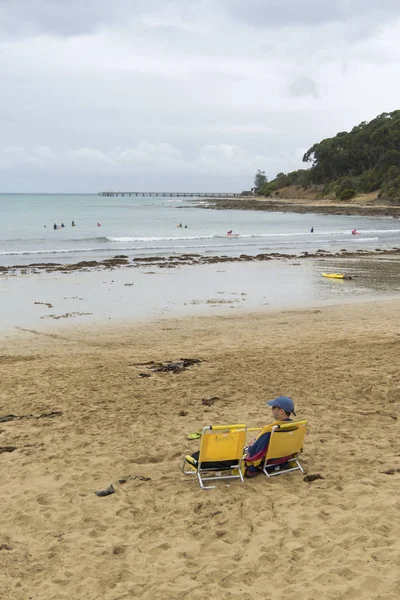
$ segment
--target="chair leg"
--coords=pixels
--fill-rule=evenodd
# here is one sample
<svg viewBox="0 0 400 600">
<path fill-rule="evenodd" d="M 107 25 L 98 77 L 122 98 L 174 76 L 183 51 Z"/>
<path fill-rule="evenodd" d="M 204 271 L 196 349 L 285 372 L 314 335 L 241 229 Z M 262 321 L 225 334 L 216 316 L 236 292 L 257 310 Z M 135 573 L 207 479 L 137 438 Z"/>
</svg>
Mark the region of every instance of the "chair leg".
<svg viewBox="0 0 400 600">
<path fill-rule="evenodd" d="M 184 457 L 181 470 L 183 474 L 190 475 L 196 475 L 201 488 L 206 490 L 215 488 L 215 485 L 210 486 L 204 485 L 209 479 L 240 479 L 241 482 L 244 483 L 243 470 L 243 461 L 240 461 L 237 466 L 231 471 L 237 471 L 238 475 L 223 477 L 220 472 L 218 477 L 206 477 L 203 479 L 201 475 L 201 471 L 198 465 L 198 469 L 196 467 L 186 460 L 186 457 Z M 187 464 L 189 466 L 189 470 L 186 469 Z M 207 470 L 205 471 L 202 472 L 207 472 Z M 210 470 L 213 471 L 213 469 Z"/>
<path fill-rule="evenodd" d="M 216 486 L 204 486 L 204 485 L 203 481 L 199 472 L 197 472 L 197 477 L 201 488 L 205 490 L 208 489 L 215 489 Z"/>
<path fill-rule="evenodd" d="M 285 474 L 299 470 L 303 473 L 304 473 L 304 469 L 296 457 L 289 462 L 295 462 L 297 466 L 288 469 L 278 470 L 276 472 L 268 473 L 267 469 L 268 467 L 273 467 L 274 465 L 264 465 L 263 470 L 264 474 L 269 478 L 276 476 Z"/>
</svg>

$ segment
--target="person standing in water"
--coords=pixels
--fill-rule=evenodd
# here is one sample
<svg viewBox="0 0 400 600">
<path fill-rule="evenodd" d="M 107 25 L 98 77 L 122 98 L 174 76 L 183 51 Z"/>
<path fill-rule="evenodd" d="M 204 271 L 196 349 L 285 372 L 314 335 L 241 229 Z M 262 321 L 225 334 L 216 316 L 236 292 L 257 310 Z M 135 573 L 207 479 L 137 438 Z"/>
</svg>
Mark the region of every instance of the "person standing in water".
<svg viewBox="0 0 400 600">
<path fill-rule="evenodd" d="M 71 226 L 74 227 L 75 227 L 75 223 L 76 222 L 72 221 Z"/>
<path fill-rule="evenodd" d="M 312 225 L 310 232 L 310 233 L 314 233 L 314 228 Z"/>
</svg>

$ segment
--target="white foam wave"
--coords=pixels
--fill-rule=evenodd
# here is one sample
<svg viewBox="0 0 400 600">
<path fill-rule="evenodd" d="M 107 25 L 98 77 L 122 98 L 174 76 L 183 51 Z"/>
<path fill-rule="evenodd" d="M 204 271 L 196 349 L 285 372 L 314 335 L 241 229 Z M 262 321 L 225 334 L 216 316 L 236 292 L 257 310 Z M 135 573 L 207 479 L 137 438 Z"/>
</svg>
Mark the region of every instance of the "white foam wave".
<svg viewBox="0 0 400 600">
<path fill-rule="evenodd" d="M 21 255 L 36 255 L 59 254 L 75 253 L 94 252 L 98 252 L 99 250 L 103 251 L 103 249 L 95 248 L 72 248 L 68 249 L 54 249 L 32 250 L 11 251 L 5 252 L 0 252 L 0 255 L 6 256 Z"/>
<path fill-rule="evenodd" d="M 343 235 L 356 240 L 365 239 L 361 236 L 353 237 L 349 231 L 340 230 L 338 231 L 322 231 L 317 233 L 311 234 L 307 232 L 257 233 L 238 233 L 237 235 L 227 236 L 226 233 L 222 234 L 202 235 L 178 236 L 118 236 L 120 237 L 110 236 L 105 238 L 107 241 L 120 243 L 123 242 L 150 242 L 173 241 L 198 240 L 225 238 L 233 239 L 264 238 L 262 239 L 296 238 L 303 237 L 307 240 L 313 239 L 323 241 L 324 237 Z M 381 233 L 396 232 L 400 230 L 369 230 L 361 232 L 364 234 Z M 364 238 L 371 241 L 376 238 Z M 333 241 L 329 239 L 325 241 Z"/>
<path fill-rule="evenodd" d="M 203 236 L 169 236 L 163 237 L 151 236 L 133 237 L 129 236 L 123 237 L 107 237 L 106 240 L 113 242 L 138 242 L 161 241 L 172 241 L 187 240 L 208 239 L 212 239 L 215 237 L 223 237 L 219 236 L 207 235 Z"/>
</svg>

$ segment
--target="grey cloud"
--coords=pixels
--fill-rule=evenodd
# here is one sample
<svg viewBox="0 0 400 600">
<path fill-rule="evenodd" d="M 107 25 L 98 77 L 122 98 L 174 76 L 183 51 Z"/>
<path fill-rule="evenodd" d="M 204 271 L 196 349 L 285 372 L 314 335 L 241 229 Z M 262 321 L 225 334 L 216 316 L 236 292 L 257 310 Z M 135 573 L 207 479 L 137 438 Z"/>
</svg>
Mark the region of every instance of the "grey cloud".
<svg viewBox="0 0 400 600">
<path fill-rule="evenodd" d="M 179 14 L 188 22 L 195 22 L 198 14 L 208 14 L 211 18 L 217 15 L 235 19 L 253 26 L 267 29 L 286 26 L 314 26 L 334 22 L 344 22 L 357 19 L 363 31 L 368 32 L 361 24 L 366 22 L 376 26 L 389 19 L 399 16 L 398 0 L 371 0 L 368 4 L 363 0 L 333 0 L 326 2 L 319 0 L 233 0 L 171 0 L 167 3 L 161 0 L 88 0 L 2 0 L 0 4 L 0 30 L 4 35 L 12 37 L 44 33 L 59 36 L 70 36 L 90 33 L 99 29 L 120 29 L 136 22 L 144 16 L 156 14 L 161 11 L 165 18 L 169 15 Z M 166 26 L 166 32 L 173 28 Z"/>
<path fill-rule="evenodd" d="M 197 24 L 199 16 L 213 21 L 216 17 L 247 24 L 257 28 L 270 29 L 288 26 L 302 26 L 313 27 L 336 22 L 346 23 L 353 22 L 354 35 L 363 37 L 367 35 L 380 24 L 390 19 L 399 17 L 398 0 L 372 0 L 366 5 L 365 0 L 333 0 L 326 2 L 319 0 L 230 0 L 171 0 L 167 3 L 161 0 L 87 0 L 4 0 L 0 1 L 0 31 L 4 37 L 20 37 L 44 34 L 66 37 L 92 33 L 99 30 L 117 31 L 137 26 L 144 17 L 150 17 L 150 21 L 144 27 L 152 28 L 151 17 L 155 17 L 155 27 L 160 36 L 173 37 L 179 34 L 179 28 L 165 21 L 178 14 L 182 23 Z M 209 44 L 214 45 L 215 39 L 209 37 Z"/>
<path fill-rule="evenodd" d="M 244 2 L 240 0 L 217 0 L 217 2 L 225 12 L 256 27 L 269 28 L 298 25 L 316 26 L 334 21 L 343 21 L 359 18 L 373 22 L 384 21 L 399 16 L 399 9 L 398 0 L 372 0 L 368 3 L 363 0 L 331 0 L 327 2 L 320 0 L 248 0 Z"/>
<path fill-rule="evenodd" d="M 292 82 L 288 86 L 288 90 L 291 95 L 297 97 L 306 96 L 310 96 L 318 100 L 319 95 L 317 86 L 313 79 L 306 77 L 298 77 Z"/>
<path fill-rule="evenodd" d="M 12 113 L 7 110 L 1 110 L 0 108 L 0 122 L 5 123 L 15 123 L 17 119 L 16 118 Z"/>
<path fill-rule="evenodd" d="M 159 0 L 134 0 L 134 4 L 128 0 L 114 0 L 110 2 L 102 0 L 3 0 L 0 4 L 0 28 L 6 35 L 11 37 L 44 33 L 62 36 L 78 35 L 92 32 L 99 28 L 125 24 L 127 20 L 137 18 L 152 7 L 161 5 Z"/>
</svg>

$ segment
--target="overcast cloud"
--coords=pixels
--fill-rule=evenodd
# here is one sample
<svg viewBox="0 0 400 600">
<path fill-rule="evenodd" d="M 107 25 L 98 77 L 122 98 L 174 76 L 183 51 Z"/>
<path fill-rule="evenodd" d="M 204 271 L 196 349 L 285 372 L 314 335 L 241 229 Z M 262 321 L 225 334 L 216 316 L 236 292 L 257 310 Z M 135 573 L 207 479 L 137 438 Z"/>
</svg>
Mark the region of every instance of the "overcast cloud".
<svg viewBox="0 0 400 600">
<path fill-rule="evenodd" d="M 238 191 L 250 188 L 257 168 L 264 169 L 271 179 L 277 173 L 303 167 L 301 156 L 313 143 L 382 113 L 400 108 L 400 10 L 397 0 L 370 1 L 352 0 L 152 0 L 86 0 L 0 0 L 0 191 L 97 191 L 105 189 L 143 190 Z"/>
</svg>

